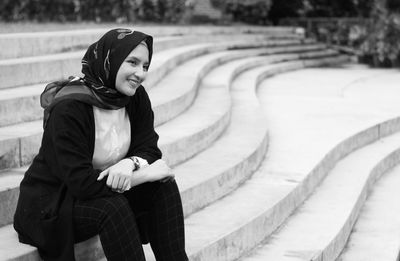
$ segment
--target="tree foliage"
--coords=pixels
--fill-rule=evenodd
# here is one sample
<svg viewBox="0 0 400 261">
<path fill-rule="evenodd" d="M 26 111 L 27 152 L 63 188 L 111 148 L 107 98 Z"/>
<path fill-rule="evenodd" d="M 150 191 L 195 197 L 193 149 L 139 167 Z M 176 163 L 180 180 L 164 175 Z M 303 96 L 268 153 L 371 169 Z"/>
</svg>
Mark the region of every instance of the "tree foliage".
<svg viewBox="0 0 400 261">
<path fill-rule="evenodd" d="M 139 20 L 143 21 L 166 22 L 174 22 L 179 21 L 182 15 L 185 0 L 0 0 L 0 20 L 7 21 L 78 21 L 95 21 L 99 22 L 104 21 L 130 22 Z"/>
<path fill-rule="evenodd" d="M 396 0 L 375 0 L 371 14 L 371 22 L 368 26 L 368 33 L 365 40 L 361 46 L 362 56 L 363 60 L 375 66 L 383 66 L 387 67 L 400 65 L 400 3 Z"/>
<path fill-rule="evenodd" d="M 274 25 L 278 24 L 280 19 L 287 17 L 298 17 L 304 8 L 304 1 L 302 0 L 295 0 L 287 1 L 277 0 L 273 0 L 271 7 L 268 14 L 268 18 L 271 20 Z"/>
<path fill-rule="evenodd" d="M 252 24 L 269 24 L 268 17 L 268 13 L 272 3 L 272 1 L 268 0 L 226 0 L 223 6 L 223 11 L 227 14 L 232 16 L 233 21 L 242 22 Z"/>
</svg>

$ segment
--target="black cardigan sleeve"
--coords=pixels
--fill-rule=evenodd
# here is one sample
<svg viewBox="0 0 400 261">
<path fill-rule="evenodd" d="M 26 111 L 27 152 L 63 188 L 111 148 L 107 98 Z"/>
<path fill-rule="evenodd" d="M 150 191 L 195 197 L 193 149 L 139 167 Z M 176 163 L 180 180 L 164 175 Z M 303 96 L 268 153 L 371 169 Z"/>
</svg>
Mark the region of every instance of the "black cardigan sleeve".
<svg viewBox="0 0 400 261">
<path fill-rule="evenodd" d="M 137 156 L 147 160 L 150 165 L 152 163 L 163 156 L 157 144 L 159 137 L 154 128 L 154 115 L 149 97 L 143 86 L 142 86 L 137 89 L 136 94 L 131 98 L 133 99 L 131 103 L 130 114 L 134 116 L 131 117 L 132 137 L 132 142 L 130 151 L 128 153 L 129 156 Z"/>
<path fill-rule="evenodd" d="M 115 194 L 105 185 L 105 180 L 97 181 L 100 170 L 94 169 L 92 163 L 92 158 L 94 147 L 94 121 L 90 113 L 91 106 L 78 101 L 69 100 L 61 102 L 53 109 L 45 131 L 49 140 L 50 148 L 45 155 L 46 160 L 50 167 L 52 172 L 67 185 L 69 191 L 76 199 L 88 199 L 109 196 Z"/>
</svg>

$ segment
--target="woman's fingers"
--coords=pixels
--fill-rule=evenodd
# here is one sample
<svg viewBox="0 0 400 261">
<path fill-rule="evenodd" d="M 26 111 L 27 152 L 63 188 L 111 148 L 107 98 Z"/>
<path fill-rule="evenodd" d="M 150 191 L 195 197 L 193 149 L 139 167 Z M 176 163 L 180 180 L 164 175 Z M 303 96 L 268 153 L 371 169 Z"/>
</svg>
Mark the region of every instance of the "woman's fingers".
<svg viewBox="0 0 400 261">
<path fill-rule="evenodd" d="M 108 168 L 104 170 L 100 173 L 98 178 L 97 179 L 98 181 L 103 179 L 103 178 L 109 174 L 109 169 Z"/>
<path fill-rule="evenodd" d="M 130 179 L 126 179 L 123 186 L 122 190 L 125 191 L 129 190 L 131 188 L 130 185 L 130 181 L 131 183 Z"/>
<path fill-rule="evenodd" d="M 119 189 L 119 183 L 120 177 L 118 176 L 114 176 L 113 179 L 111 186 L 112 189 Z"/>
<path fill-rule="evenodd" d="M 120 190 L 124 188 L 124 184 L 126 179 L 123 177 L 119 177 L 118 186 L 117 184 L 117 189 Z"/>
</svg>

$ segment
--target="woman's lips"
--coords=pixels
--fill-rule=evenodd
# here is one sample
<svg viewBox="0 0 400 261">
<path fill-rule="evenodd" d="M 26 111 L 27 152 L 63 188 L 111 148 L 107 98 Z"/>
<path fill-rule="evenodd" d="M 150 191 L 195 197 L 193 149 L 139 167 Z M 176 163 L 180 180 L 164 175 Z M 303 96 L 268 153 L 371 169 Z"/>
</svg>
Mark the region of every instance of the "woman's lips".
<svg viewBox="0 0 400 261">
<path fill-rule="evenodd" d="M 136 80 L 129 79 L 128 82 L 129 82 L 131 86 L 136 87 L 140 85 L 140 82 Z"/>
</svg>

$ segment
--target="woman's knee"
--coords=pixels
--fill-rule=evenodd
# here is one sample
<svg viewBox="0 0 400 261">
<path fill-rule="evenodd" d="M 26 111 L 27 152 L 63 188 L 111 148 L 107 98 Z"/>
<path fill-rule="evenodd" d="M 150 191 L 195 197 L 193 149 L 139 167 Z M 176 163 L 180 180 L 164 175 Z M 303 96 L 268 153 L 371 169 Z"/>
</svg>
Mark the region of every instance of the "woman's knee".
<svg viewBox="0 0 400 261">
<path fill-rule="evenodd" d="M 156 193 L 157 194 L 161 194 L 169 196 L 178 195 L 180 195 L 179 189 L 175 180 L 173 179 L 174 180 L 169 180 L 165 182 L 160 182 L 160 184 Z"/>
<path fill-rule="evenodd" d="M 103 201 L 102 214 L 103 214 L 105 218 L 116 218 L 120 220 L 120 217 L 125 218 L 130 215 L 134 215 L 132 210 L 127 199 L 123 196 L 121 195 L 117 195 L 113 197 L 104 198 Z"/>
</svg>

